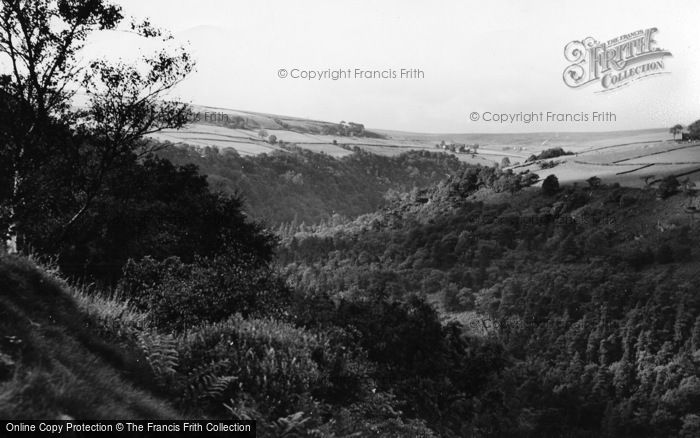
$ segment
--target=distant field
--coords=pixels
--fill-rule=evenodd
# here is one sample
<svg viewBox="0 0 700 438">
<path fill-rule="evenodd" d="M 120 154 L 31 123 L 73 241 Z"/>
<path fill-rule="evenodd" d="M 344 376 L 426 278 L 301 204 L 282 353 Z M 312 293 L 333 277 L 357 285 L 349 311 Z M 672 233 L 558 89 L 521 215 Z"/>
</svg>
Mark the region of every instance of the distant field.
<svg viewBox="0 0 700 438">
<path fill-rule="evenodd" d="M 214 122 L 193 123 L 178 131 L 165 131 L 152 136 L 160 140 L 203 147 L 231 148 L 246 156 L 285 150 L 283 146 L 269 143 L 258 135 L 259 129 L 265 129 L 268 135 L 275 135 L 279 142 L 290 143 L 302 148 L 339 158 L 351 154 L 350 147 L 357 147 L 379 155 L 392 156 L 411 150 L 439 150 L 435 146 L 442 141 L 449 143 L 479 144 L 478 154 L 455 154 L 462 162 L 492 166 L 507 157 L 514 168 L 519 171 L 528 169 L 539 174 L 542 178 L 555 173 L 562 183 L 581 181 L 595 175 L 607 182 L 618 182 L 623 185 L 639 187 L 644 185 L 643 177 L 653 175 L 656 179 L 670 174 L 687 177 L 700 182 L 700 144 L 674 142 L 666 129 L 583 133 L 459 134 L 426 134 L 370 129 L 385 138 L 345 137 L 320 134 L 331 123 L 291 117 L 207 107 L 194 107 L 195 112 L 244 121 L 245 128 Z M 575 154 L 547 160 L 560 162 L 552 169 L 540 169 L 540 163 L 523 164 L 528 157 L 555 146 Z"/>
<path fill-rule="evenodd" d="M 688 177 L 692 181 L 700 182 L 700 143 L 682 143 L 669 140 L 636 144 L 620 144 L 598 149 L 581 150 L 578 154 L 543 160 L 560 163 L 551 169 L 540 169 L 540 163 L 533 163 L 526 166 L 519 166 L 518 170 L 528 169 L 540 175 L 542 179 L 551 174 L 555 174 L 562 183 L 583 181 L 592 176 L 597 176 L 607 183 L 619 183 L 626 186 L 641 187 L 645 185 L 644 179 L 657 180 L 669 175 L 680 177 Z"/>
</svg>

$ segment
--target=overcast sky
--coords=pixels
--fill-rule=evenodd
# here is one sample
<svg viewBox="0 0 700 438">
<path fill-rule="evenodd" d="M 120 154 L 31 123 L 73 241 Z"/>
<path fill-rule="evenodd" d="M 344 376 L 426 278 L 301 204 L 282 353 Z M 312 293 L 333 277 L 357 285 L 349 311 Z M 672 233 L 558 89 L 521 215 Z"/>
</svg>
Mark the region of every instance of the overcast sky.
<svg viewBox="0 0 700 438">
<path fill-rule="evenodd" d="M 152 18 L 153 23 L 171 30 L 180 41 L 187 41 L 198 64 L 197 72 L 177 88 L 178 95 L 197 104 L 334 121 L 346 120 L 364 123 L 368 127 L 421 132 L 494 132 L 614 130 L 665 127 L 678 123 L 687 124 L 700 117 L 700 2 L 694 1 L 488 1 L 339 1 L 121 0 L 125 14 Z M 595 93 L 599 86 L 571 89 L 564 85 L 561 74 L 568 64 L 563 54 L 566 43 L 590 36 L 603 41 L 650 26 L 660 29 L 655 36 L 658 46 L 670 51 L 674 57 L 664 59 L 667 74 L 647 78 L 610 93 Z M 278 77 L 279 68 L 319 70 L 357 68 L 372 70 L 415 68 L 424 71 L 424 79 L 311 81 Z M 469 115 L 472 111 L 501 113 L 550 111 L 564 113 L 614 112 L 616 122 L 503 124 L 470 121 Z M 97 37 L 89 51 L 115 56 L 132 52 L 130 39 L 123 34 Z"/>
</svg>

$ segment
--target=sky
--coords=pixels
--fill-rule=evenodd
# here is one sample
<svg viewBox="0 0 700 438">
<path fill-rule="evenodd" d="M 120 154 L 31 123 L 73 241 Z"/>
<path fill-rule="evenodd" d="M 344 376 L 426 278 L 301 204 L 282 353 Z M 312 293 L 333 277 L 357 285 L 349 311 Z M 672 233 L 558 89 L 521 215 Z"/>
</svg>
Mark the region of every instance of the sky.
<svg viewBox="0 0 700 438">
<path fill-rule="evenodd" d="M 197 62 L 197 71 L 175 89 L 176 96 L 196 104 L 338 122 L 342 120 L 362 123 L 369 128 L 436 133 L 566 131 L 603 131 L 668 127 L 677 123 L 688 124 L 700 117 L 700 2 L 694 1 L 487 1 L 355 1 L 301 0 L 297 1 L 179 0 L 120 0 L 125 16 L 150 17 L 153 23 L 173 32 L 178 42 L 186 44 Z M 563 70 L 571 63 L 564 58 L 564 47 L 571 41 L 591 37 L 603 41 L 641 29 L 657 27 L 656 45 L 673 53 L 664 59 L 665 74 L 646 78 L 609 93 L 596 93 L 601 87 L 567 88 L 562 79 Z M 307 70 L 394 70 L 399 74 L 401 68 L 422 70 L 422 77 L 411 79 L 373 79 L 309 80 L 289 77 Z M 484 121 L 485 113 L 506 114 L 524 113 L 591 114 L 595 112 L 615 114 L 614 120 L 579 122 L 546 121 L 502 123 Z M 85 52 L 89 55 L 120 57 L 135 53 L 132 38 L 114 32 L 94 37 Z M 289 76 L 280 79 L 279 69 L 285 69 Z M 479 121 L 469 119 L 473 111 L 479 115 Z"/>
</svg>

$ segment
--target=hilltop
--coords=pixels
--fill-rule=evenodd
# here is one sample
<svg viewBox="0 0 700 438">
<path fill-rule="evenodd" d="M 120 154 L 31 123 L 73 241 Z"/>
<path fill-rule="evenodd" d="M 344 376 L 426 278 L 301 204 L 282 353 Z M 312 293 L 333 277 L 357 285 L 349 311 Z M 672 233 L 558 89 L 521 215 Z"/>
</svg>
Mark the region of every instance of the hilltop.
<svg viewBox="0 0 700 438">
<path fill-rule="evenodd" d="M 382 156 L 394 156 L 413 151 L 440 151 L 454 156 L 465 164 L 502 165 L 521 171 L 526 169 L 537 172 L 544 178 L 554 172 L 563 183 L 584 181 L 592 176 L 598 176 L 608 183 L 617 182 L 625 186 L 643 187 L 649 182 L 672 174 L 700 182 L 700 142 L 684 143 L 674 141 L 666 129 L 651 129 L 628 131 L 590 132 L 553 132 L 510 134 L 448 133 L 416 133 L 376 129 L 365 129 L 361 124 L 352 122 L 335 123 L 294 117 L 194 105 L 191 109 L 197 117 L 182 130 L 168 130 L 152 135 L 155 139 L 176 144 L 232 150 L 243 156 L 289 152 L 289 145 L 338 158 L 349 156 L 357 148 Z M 532 157 L 552 148 L 560 148 L 572 154 L 552 159 L 532 161 Z M 361 133 L 346 127 L 351 125 L 363 127 Z M 459 145 L 468 146 L 469 152 L 459 152 Z M 451 151 L 449 145 L 458 145 Z"/>
</svg>

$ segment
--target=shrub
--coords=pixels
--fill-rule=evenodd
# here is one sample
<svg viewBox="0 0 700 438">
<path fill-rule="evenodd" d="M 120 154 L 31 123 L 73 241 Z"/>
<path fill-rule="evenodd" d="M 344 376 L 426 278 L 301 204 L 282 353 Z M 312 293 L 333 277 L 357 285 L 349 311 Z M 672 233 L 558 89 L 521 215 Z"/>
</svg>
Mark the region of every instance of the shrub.
<svg viewBox="0 0 700 438">
<path fill-rule="evenodd" d="M 286 304 L 289 293 L 283 283 L 271 270 L 252 255 L 233 251 L 224 255 L 208 258 L 197 257 L 193 263 L 187 265 L 175 256 L 159 262 L 147 257 L 138 262 L 131 260 L 127 263 L 117 289 L 120 294 L 131 300 L 136 307 L 147 312 L 155 326 L 169 330 L 181 330 L 206 322 L 220 321 L 236 313 L 246 315 L 266 316 L 279 315 Z"/>
<path fill-rule="evenodd" d="M 592 176 L 586 180 L 590 187 L 595 189 L 600 187 L 602 183 L 602 181 L 599 177 L 595 176 Z"/>
<path fill-rule="evenodd" d="M 672 175 L 669 175 L 662 180 L 659 185 L 657 192 L 660 198 L 664 199 L 669 197 L 678 192 L 679 187 L 680 189 L 680 184 L 676 177 Z"/>
<path fill-rule="evenodd" d="M 539 163 L 540 168 L 543 169 L 548 169 L 553 168 L 561 164 L 561 161 L 553 160 L 551 161 L 543 161 Z"/>
<path fill-rule="evenodd" d="M 555 194 L 559 191 L 559 184 L 557 176 L 553 174 L 545 178 L 543 182 L 541 192 L 546 196 L 551 196 Z"/>
<path fill-rule="evenodd" d="M 142 161 L 126 163 L 105 177 L 104 187 L 83 216 L 69 229 L 61 229 L 62 218 L 43 217 L 35 212 L 30 219 L 22 223 L 22 234 L 26 244 L 41 254 L 57 254 L 61 271 L 71 279 L 95 280 L 99 284 L 114 286 L 119 278 L 123 267 L 129 258 L 140 259 L 148 255 L 160 260 L 176 255 L 186 262 L 192 262 L 195 255 L 211 256 L 220 252 L 224 241 L 241 246 L 263 258 L 271 259 L 276 241 L 260 224 L 250 221 L 243 209 L 243 201 L 235 193 L 230 196 L 211 190 L 206 177 L 199 174 L 196 166 L 190 165 L 176 166 L 167 160 L 147 155 Z M 68 214 L 73 209 L 67 207 L 61 214 Z"/>
<path fill-rule="evenodd" d="M 547 149 L 540 153 L 536 158 L 538 160 L 544 159 L 553 158 L 565 155 L 573 155 L 572 152 L 565 151 L 560 147 L 553 148 Z"/>
<path fill-rule="evenodd" d="M 259 412 L 269 418 L 277 418 L 297 411 L 300 396 L 324 384 L 324 376 L 312 356 L 315 350 L 323 346 L 318 337 L 302 329 L 298 329 L 286 323 L 268 319 L 244 319 L 239 313 L 226 320 L 190 329 L 181 336 L 180 369 L 183 374 L 183 400 L 184 404 L 201 403 L 221 412 L 224 408 L 221 402 L 225 400 L 243 401 L 250 396 Z"/>
<path fill-rule="evenodd" d="M 470 289 L 466 288 L 458 289 L 456 285 L 450 284 L 445 291 L 444 304 L 445 309 L 449 311 L 459 312 L 474 309 L 474 295 Z"/>
</svg>

